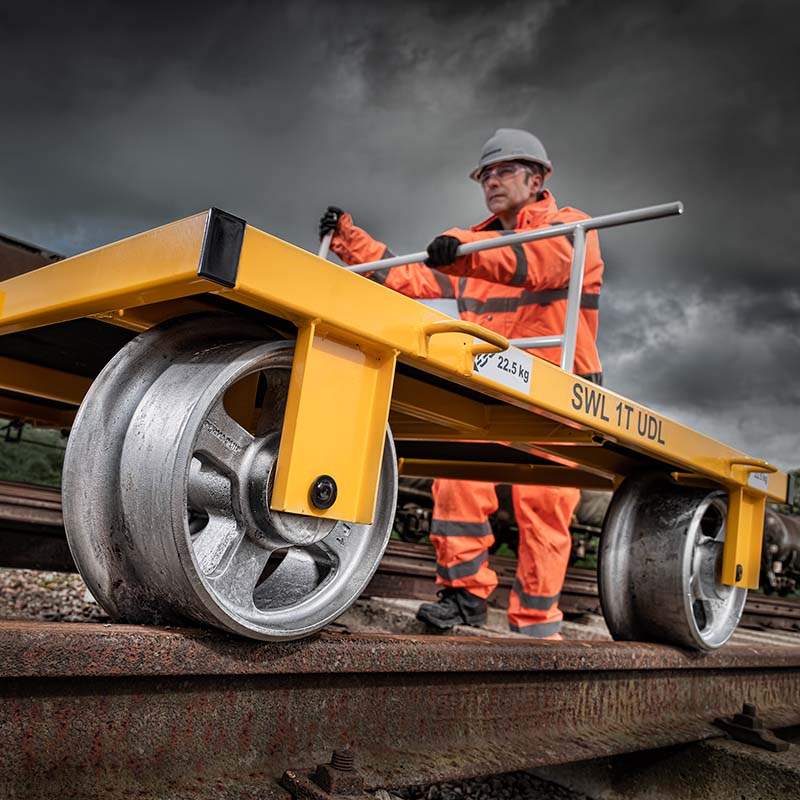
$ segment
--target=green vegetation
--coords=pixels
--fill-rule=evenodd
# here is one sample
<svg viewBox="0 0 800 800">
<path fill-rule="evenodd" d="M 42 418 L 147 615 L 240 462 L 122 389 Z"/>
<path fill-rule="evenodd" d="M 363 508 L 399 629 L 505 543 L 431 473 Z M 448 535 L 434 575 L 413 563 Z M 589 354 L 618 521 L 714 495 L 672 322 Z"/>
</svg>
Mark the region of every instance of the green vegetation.
<svg viewBox="0 0 800 800">
<path fill-rule="evenodd" d="M 0 480 L 22 482 L 55 487 L 60 487 L 66 440 L 58 431 L 36 429 L 26 425 L 19 427 L 5 419 L 0 419 Z"/>
</svg>

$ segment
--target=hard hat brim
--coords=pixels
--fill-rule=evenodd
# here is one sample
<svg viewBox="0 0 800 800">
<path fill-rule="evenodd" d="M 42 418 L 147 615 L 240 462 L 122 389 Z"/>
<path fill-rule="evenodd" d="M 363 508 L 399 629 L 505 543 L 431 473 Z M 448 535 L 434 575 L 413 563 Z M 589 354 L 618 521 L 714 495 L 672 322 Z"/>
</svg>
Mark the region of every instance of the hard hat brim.
<svg viewBox="0 0 800 800">
<path fill-rule="evenodd" d="M 494 158 L 489 158 L 482 163 L 475 167 L 469 175 L 470 179 L 478 182 L 478 176 L 483 169 L 488 166 L 505 161 L 519 162 L 536 164 L 542 166 L 546 171 L 545 178 L 549 177 L 552 172 L 552 164 L 548 161 L 522 156 L 516 157 L 506 154 L 502 154 Z"/>
</svg>

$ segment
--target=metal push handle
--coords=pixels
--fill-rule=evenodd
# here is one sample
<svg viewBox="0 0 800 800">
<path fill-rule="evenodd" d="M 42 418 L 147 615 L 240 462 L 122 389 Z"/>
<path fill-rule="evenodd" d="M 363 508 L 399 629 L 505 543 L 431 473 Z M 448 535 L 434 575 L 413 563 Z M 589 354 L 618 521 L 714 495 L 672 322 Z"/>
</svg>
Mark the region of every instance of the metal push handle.
<svg viewBox="0 0 800 800">
<path fill-rule="evenodd" d="M 551 336 L 509 340 L 510 344 L 522 349 L 562 347 L 560 367 L 568 372 L 573 372 L 584 269 L 587 231 L 606 228 L 682 214 L 684 209 L 682 202 L 674 202 L 625 211 L 552 226 L 548 228 L 521 232 L 490 239 L 459 245 L 455 256 L 464 256 L 475 252 L 573 234 L 574 247 L 570 273 L 564 333 L 560 336 Z M 421 252 L 345 267 L 350 271 L 358 274 L 421 262 L 427 258 L 427 252 Z"/>
<path fill-rule="evenodd" d="M 745 457 L 727 459 L 729 467 L 738 466 L 743 466 L 748 473 L 755 472 L 774 473 L 778 471 L 777 467 L 772 465 L 767 462 L 760 459 Z"/>
<path fill-rule="evenodd" d="M 453 332 L 468 334 L 482 341 L 472 346 L 471 351 L 473 355 L 484 353 L 502 352 L 508 349 L 509 341 L 500 334 L 489 330 L 478 324 L 462 320 L 450 319 L 433 322 L 421 328 L 427 342 L 435 334 Z"/>
<path fill-rule="evenodd" d="M 579 227 L 588 230 L 605 228 L 681 214 L 684 210 L 681 201 L 615 213 L 557 225 L 544 229 L 538 229 L 460 245 L 456 252 L 456 256 L 468 255 L 476 252 L 569 234 Z M 359 274 L 366 272 L 421 262 L 427 258 L 427 251 L 414 253 L 346 267 L 349 271 Z"/>
<path fill-rule="evenodd" d="M 320 258 L 327 259 L 328 254 L 334 231 L 332 230 L 327 233 L 324 236 L 321 240 L 318 255 Z"/>
</svg>

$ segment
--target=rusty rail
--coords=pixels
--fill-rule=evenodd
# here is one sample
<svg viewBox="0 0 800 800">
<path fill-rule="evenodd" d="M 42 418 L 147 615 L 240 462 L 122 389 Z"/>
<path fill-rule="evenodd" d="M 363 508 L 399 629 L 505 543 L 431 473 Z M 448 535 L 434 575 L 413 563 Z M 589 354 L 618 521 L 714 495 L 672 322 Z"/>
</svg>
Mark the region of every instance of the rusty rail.
<svg viewBox="0 0 800 800">
<path fill-rule="evenodd" d="M 61 571 L 74 571 L 75 569 L 64 534 L 60 492 L 55 489 L 8 482 L 0 482 L 0 566 Z"/>
<path fill-rule="evenodd" d="M 63 533 L 60 492 L 55 489 L 15 483 L 0 482 L 0 566 L 69 571 L 76 570 Z M 435 562 L 431 545 L 391 541 L 377 574 L 364 593 L 371 596 L 398 597 L 423 600 L 435 599 Z M 741 623 L 743 627 L 800 630 L 800 601 L 750 594 Z M 561 608 L 568 614 L 601 613 L 594 570 L 572 568 L 568 571 L 561 598 Z M 506 609 L 516 563 L 514 559 L 492 556 L 489 561 L 498 574 L 500 583 L 492 602 L 497 607 Z"/>
<path fill-rule="evenodd" d="M 0 749 L 5 767 L 0 776 L 0 797 L 157 797 L 204 798 L 286 797 L 275 781 L 284 772 L 327 762 L 333 749 L 350 748 L 369 788 L 452 779 L 610 755 L 719 736 L 712 719 L 739 711 L 743 700 L 756 703 L 768 727 L 800 724 L 800 648 L 729 647 L 704 657 L 666 647 L 612 643 L 563 643 L 423 637 L 325 634 L 304 642 L 266 645 L 235 640 L 211 632 L 60 623 L 0 623 Z"/>
</svg>

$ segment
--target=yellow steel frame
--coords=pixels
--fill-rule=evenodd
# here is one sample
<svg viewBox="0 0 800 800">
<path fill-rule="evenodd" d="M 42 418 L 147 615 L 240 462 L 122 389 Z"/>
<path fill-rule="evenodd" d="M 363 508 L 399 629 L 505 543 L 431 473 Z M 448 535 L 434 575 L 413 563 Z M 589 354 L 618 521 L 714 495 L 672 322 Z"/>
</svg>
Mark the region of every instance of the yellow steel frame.
<svg viewBox="0 0 800 800">
<path fill-rule="evenodd" d="M 396 439 L 501 442 L 548 459 L 553 466 L 488 465 L 442 460 L 403 460 L 400 468 L 406 474 L 611 487 L 641 467 L 638 453 L 672 471 L 678 481 L 725 487 L 731 496 L 722 580 L 731 585 L 757 587 L 764 501 L 786 501 L 788 477 L 764 461 L 752 458 L 612 392 L 593 385 L 543 360 L 534 358 L 529 388 L 509 387 L 473 370 L 474 355 L 504 349 L 505 339 L 487 330 L 453 319 L 247 225 L 233 289 L 197 275 L 207 216 L 207 212 L 0 283 L 0 335 L 88 316 L 141 331 L 163 319 L 206 307 L 201 295 L 212 293 L 295 324 L 298 335 L 272 503 L 277 510 L 364 522 L 371 522 L 387 418 Z M 0 387 L 31 397 L 77 403 L 89 384 L 85 379 L 0 359 Z M 318 510 L 309 503 L 309 486 L 322 473 L 335 476 L 339 497 L 329 510 Z M 420 379 L 395 374 L 397 361 L 417 368 Z M 425 374 L 445 379 L 432 386 Z M 0 414 L 12 410 L 0 399 Z M 459 386 L 473 390 L 467 398 Z M 620 447 L 601 448 L 606 441 Z"/>
<path fill-rule="evenodd" d="M 78 406 L 81 402 L 92 381 L 89 379 L 66 372 L 0 356 L 0 388 L 31 397 L 49 400 L 54 400 Z"/>
</svg>

